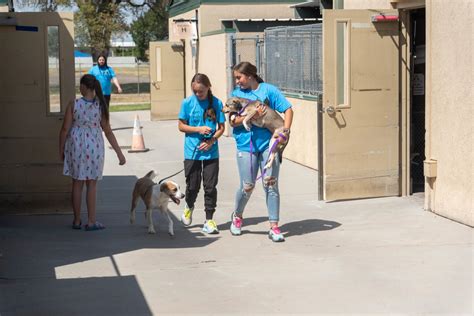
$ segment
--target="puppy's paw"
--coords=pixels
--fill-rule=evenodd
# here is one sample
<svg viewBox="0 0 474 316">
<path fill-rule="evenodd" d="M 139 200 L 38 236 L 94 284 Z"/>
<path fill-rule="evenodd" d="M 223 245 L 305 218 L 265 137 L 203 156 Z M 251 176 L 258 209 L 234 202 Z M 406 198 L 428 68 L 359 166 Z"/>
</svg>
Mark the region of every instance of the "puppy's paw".
<svg viewBox="0 0 474 316">
<path fill-rule="evenodd" d="M 152 227 L 148 229 L 148 233 L 151 234 L 156 234 L 156 232 L 154 228 Z"/>
<path fill-rule="evenodd" d="M 130 219 L 130 224 L 134 224 L 135 222 L 135 216 L 131 216 Z"/>
<path fill-rule="evenodd" d="M 243 125 L 246 130 L 249 131 L 251 130 L 251 126 L 249 125 L 245 122 L 243 122 Z"/>
<path fill-rule="evenodd" d="M 174 239 L 175 235 L 174 236 L 174 232 L 170 232 L 168 233 L 170 238 L 173 239 Z"/>
</svg>

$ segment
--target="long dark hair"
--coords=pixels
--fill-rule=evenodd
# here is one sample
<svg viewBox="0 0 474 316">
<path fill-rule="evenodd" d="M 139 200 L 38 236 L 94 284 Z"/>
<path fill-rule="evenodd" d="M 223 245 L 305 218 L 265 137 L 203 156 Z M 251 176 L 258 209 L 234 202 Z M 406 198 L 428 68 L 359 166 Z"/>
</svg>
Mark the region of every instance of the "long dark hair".
<svg viewBox="0 0 474 316">
<path fill-rule="evenodd" d="M 96 94 L 96 97 L 99 101 L 100 107 L 102 114 L 106 119 L 108 122 L 109 118 L 109 113 L 107 104 L 103 94 L 101 86 L 99 81 L 93 75 L 89 74 L 86 74 L 82 76 L 80 80 L 80 84 L 85 86 L 88 90 L 94 90 Z"/>
<path fill-rule="evenodd" d="M 262 78 L 257 74 L 257 67 L 252 64 L 248 62 L 240 62 L 240 63 L 236 65 L 233 67 L 233 71 L 236 71 L 248 76 L 254 77 L 258 83 L 262 83 L 264 82 Z"/>
<path fill-rule="evenodd" d="M 210 80 L 207 75 L 200 73 L 196 73 L 193 77 L 191 81 L 191 86 L 194 82 L 195 83 L 201 84 L 208 88 L 209 88 L 207 96 L 208 100 L 208 107 L 204 114 L 204 119 L 209 118 L 213 120 L 214 121 L 216 121 L 216 115 L 215 111 L 213 107 L 213 95 L 211 89 L 211 84 Z"/>
<path fill-rule="evenodd" d="M 100 68 L 100 66 L 98 62 L 99 58 L 102 57 L 104 58 L 105 62 L 103 67 L 108 68 L 107 60 L 107 56 L 104 54 L 102 53 L 98 55 L 97 60 L 97 64 Z"/>
</svg>

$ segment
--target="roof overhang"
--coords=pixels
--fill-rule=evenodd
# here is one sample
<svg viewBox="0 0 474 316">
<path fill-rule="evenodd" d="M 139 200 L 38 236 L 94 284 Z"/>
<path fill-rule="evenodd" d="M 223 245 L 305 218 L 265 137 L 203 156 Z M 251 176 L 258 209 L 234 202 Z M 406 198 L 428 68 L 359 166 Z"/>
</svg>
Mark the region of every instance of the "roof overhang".
<svg viewBox="0 0 474 316">
<path fill-rule="evenodd" d="M 313 7 L 320 7 L 321 3 L 321 1 L 319 0 L 316 0 L 312 1 L 308 1 L 300 3 L 293 5 L 290 6 L 290 8 L 296 8 Z"/>
<path fill-rule="evenodd" d="M 241 18 L 239 19 L 220 19 L 221 22 L 303 22 L 320 21 L 323 19 L 317 18 Z"/>
<path fill-rule="evenodd" d="M 390 0 L 390 2 L 393 8 L 398 9 L 414 9 L 426 7 L 426 1 L 424 0 Z"/>
</svg>

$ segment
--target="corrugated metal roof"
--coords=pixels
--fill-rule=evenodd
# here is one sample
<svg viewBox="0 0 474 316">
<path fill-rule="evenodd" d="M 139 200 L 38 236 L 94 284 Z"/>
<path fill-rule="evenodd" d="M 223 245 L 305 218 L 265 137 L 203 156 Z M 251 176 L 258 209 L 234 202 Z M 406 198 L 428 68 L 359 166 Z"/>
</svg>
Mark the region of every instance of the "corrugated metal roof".
<svg viewBox="0 0 474 316">
<path fill-rule="evenodd" d="M 293 21 L 297 22 L 302 21 L 319 21 L 323 19 L 317 18 L 248 18 L 246 19 L 240 18 L 238 19 L 220 19 L 221 22 L 289 22 Z"/>
</svg>

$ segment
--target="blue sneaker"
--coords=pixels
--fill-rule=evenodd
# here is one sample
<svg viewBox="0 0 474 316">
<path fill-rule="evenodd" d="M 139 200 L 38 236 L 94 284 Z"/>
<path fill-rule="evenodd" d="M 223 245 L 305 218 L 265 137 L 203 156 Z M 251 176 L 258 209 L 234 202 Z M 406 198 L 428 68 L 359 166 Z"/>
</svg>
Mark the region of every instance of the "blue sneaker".
<svg viewBox="0 0 474 316">
<path fill-rule="evenodd" d="M 274 242 L 283 242 L 285 239 L 282 233 L 281 232 L 280 228 L 277 226 L 275 226 L 271 228 L 268 235 L 270 239 Z"/>
<path fill-rule="evenodd" d="M 202 230 L 202 232 L 209 234 L 217 234 L 219 233 L 216 222 L 213 220 L 207 220 L 204 224 Z"/>
</svg>

